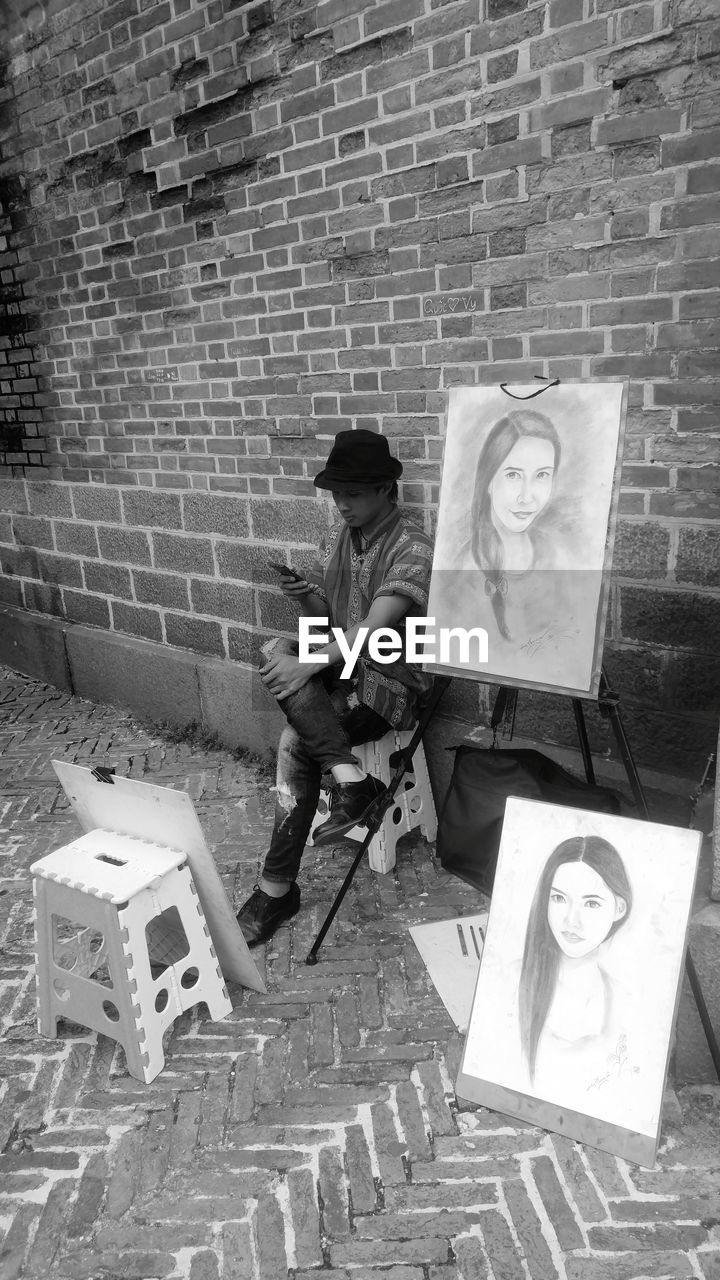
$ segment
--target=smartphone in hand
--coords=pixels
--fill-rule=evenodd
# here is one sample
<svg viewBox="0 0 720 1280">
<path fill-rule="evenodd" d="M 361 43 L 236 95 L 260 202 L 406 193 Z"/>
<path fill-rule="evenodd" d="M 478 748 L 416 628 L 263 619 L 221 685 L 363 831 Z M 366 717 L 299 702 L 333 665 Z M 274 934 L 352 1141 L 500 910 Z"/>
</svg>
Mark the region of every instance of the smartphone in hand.
<svg viewBox="0 0 720 1280">
<path fill-rule="evenodd" d="M 303 581 L 303 575 L 294 569 L 286 565 L 272 561 L 268 561 L 271 567 L 279 574 L 290 578 L 294 581 Z"/>
</svg>

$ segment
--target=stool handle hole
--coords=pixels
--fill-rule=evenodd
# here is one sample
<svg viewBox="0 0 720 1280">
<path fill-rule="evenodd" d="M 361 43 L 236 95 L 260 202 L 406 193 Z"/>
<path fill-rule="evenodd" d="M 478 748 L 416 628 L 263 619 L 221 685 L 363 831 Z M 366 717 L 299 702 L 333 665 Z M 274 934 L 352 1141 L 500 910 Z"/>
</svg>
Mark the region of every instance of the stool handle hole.
<svg viewBox="0 0 720 1280">
<path fill-rule="evenodd" d="M 112 866 L 122 867 L 127 865 L 127 861 L 105 854 L 100 854 L 96 856 L 96 860 Z"/>
<path fill-rule="evenodd" d="M 109 1021 L 116 1023 L 120 1020 L 120 1015 L 116 1006 L 110 1001 L 105 1000 L 103 1003 L 102 1008 L 105 1015 Z"/>
<path fill-rule="evenodd" d="M 196 985 L 199 979 L 199 970 L 195 967 L 190 967 L 182 974 L 181 981 L 181 986 L 186 990 L 190 989 Z"/>
<path fill-rule="evenodd" d="M 155 1000 L 155 1010 L 159 1013 L 164 1011 L 168 1004 L 169 998 L 167 989 L 163 988 L 157 994 Z"/>
<path fill-rule="evenodd" d="M 68 988 L 66 987 L 56 979 L 53 982 L 54 991 L 60 1000 L 67 1000 L 70 993 Z"/>
</svg>

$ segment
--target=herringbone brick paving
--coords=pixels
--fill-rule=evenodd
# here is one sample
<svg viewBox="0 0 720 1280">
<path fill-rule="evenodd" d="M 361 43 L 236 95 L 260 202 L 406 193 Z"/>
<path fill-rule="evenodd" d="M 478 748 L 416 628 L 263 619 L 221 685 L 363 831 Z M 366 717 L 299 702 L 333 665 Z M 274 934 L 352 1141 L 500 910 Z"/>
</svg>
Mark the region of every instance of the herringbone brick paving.
<svg viewBox="0 0 720 1280">
<path fill-rule="evenodd" d="M 270 822 L 271 799 L 263 772 L 225 753 L 167 741 L 112 708 L 99 707 L 8 671 L 0 671 L 0 740 L 4 784 L 1 791 L 0 986 L 3 1091 L 0 1109 L 0 1270 L 3 1280 L 286 1280 L 636 1280 L 647 1276 L 717 1280 L 720 1275 L 720 1178 L 714 1090 L 687 1089 L 670 1096 L 658 1166 L 651 1172 L 457 1100 L 452 1089 L 462 1043 L 429 981 L 406 929 L 414 922 L 478 909 L 477 895 L 439 869 L 425 844 L 401 848 L 396 874 L 383 878 L 362 867 L 315 969 L 303 961 L 347 862 L 348 852 L 308 851 L 302 874 L 303 911 L 258 957 L 269 985 L 266 996 L 231 987 L 234 1013 L 216 1025 L 196 1009 L 174 1024 L 163 1073 L 147 1087 L 129 1077 L 115 1043 L 67 1023 L 56 1041 L 39 1038 L 35 1024 L 30 863 L 78 833 L 51 767 L 51 760 L 114 765 L 119 773 L 189 789 L 229 894 L 237 904 L 255 879 Z"/>
</svg>

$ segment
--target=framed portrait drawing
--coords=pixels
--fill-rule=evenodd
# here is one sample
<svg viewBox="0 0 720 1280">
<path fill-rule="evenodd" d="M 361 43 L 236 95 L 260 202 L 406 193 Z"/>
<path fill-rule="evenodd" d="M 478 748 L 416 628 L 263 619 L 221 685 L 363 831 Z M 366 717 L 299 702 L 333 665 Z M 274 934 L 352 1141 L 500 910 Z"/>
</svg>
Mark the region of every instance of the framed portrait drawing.
<svg viewBox="0 0 720 1280">
<path fill-rule="evenodd" d="M 680 989 L 701 836 L 699 832 L 510 797 L 507 803 L 494 891 L 462 1064 L 456 1087 L 458 1095 L 649 1167 L 654 1164 L 659 1136 L 664 1085 Z"/>
<path fill-rule="evenodd" d="M 425 667 L 435 672 L 580 696 L 598 696 L 619 486 L 627 390 L 622 381 L 591 384 L 566 382 L 532 396 L 533 387 L 512 387 L 513 396 L 498 387 L 453 388 L 449 391 L 441 491 L 428 613 L 435 621 L 435 634 L 479 628 L 487 633 L 486 653 L 479 644 L 453 639 Z"/>
</svg>

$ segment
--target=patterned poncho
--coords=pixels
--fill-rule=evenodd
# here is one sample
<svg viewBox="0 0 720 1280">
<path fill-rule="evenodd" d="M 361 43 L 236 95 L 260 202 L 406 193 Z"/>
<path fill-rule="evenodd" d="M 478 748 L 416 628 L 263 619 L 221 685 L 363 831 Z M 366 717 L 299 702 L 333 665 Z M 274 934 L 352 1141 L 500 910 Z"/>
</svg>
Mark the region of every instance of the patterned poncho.
<svg viewBox="0 0 720 1280">
<path fill-rule="evenodd" d="M 395 506 L 373 534 L 369 544 L 362 548 L 358 531 L 343 524 L 334 528 L 320 546 L 318 558 L 306 576 L 314 592 L 327 607 L 330 626 L 347 630 L 362 622 L 376 598 L 397 594 L 408 597 L 412 603 L 408 616 L 425 616 L 433 552 L 431 538 Z M 360 702 L 370 707 L 397 729 L 411 728 L 417 719 L 418 704 L 432 684 L 432 676 L 400 657 L 391 664 L 377 664 L 364 653 L 359 660 L 353 677 Z M 404 643 L 404 620 L 394 625 Z"/>
</svg>

